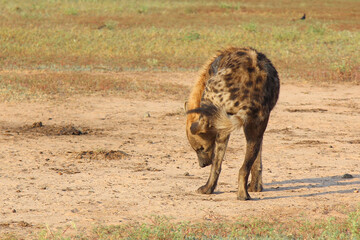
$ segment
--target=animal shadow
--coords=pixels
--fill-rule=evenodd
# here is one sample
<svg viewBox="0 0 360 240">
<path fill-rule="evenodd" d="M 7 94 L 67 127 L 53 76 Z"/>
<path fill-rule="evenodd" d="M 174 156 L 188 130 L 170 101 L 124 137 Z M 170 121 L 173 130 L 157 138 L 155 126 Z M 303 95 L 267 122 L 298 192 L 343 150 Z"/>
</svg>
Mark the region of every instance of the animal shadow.
<svg viewBox="0 0 360 240">
<path fill-rule="evenodd" d="M 296 195 L 280 196 L 272 197 L 267 197 L 261 198 L 265 200 L 286 198 L 295 197 L 303 197 L 318 196 L 330 194 L 343 193 L 352 193 L 354 190 L 359 188 L 360 184 L 360 175 L 353 175 L 349 178 L 344 175 L 340 176 L 334 176 L 315 178 L 308 178 L 288 180 L 269 183 L 265 184 L 264 192 L 279 191 L 292 191 L 302 189 L 309 189 L 307 190 L 326 188 L 334 186 L 348 186 L 350 187 L 347 189 L 328 191 L 312 192 Z M 286 186 L 280 186 L 284 184 Z"/>
</svg>

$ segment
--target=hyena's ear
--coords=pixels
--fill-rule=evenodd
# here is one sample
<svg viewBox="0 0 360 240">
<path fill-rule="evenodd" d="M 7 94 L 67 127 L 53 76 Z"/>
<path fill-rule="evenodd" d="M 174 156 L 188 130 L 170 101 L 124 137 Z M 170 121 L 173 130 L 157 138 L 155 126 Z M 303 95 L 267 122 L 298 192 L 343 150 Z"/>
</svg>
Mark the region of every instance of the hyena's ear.
<svg viewBox="0 0 360 240">
<path fill-rule="evenodd" d="M 200 118 L 199 121 L 192 123 L 190 129 L 191 133 L 194 135 L 202 133 L 206 133 L 208 129 L 208 125 L 207 121 L 203 118 Z"/>
<path fill-rule="evenodd" d="M 190 130 L 193 135 L 196 135 L 200 133 L 205 131 L 205 130 L 201 124 L 198 123 L 200 122 L 195 122 L 191 124 Z"/>
<path fill-rule="evenodd" d="M 185 101 L 184 104 L 184 109 L 186 113 L 188 110 L 188 101 Z"/>
</svg>

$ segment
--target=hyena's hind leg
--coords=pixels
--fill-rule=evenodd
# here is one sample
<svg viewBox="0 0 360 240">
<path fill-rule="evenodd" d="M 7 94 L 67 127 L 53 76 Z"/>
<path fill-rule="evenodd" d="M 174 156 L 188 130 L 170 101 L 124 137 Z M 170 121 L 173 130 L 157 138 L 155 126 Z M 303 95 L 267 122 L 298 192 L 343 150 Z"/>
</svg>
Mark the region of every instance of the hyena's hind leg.
<svg viewBox="0 0 360 240">
<path fill-rule="evenodd" d="M 267 126 L 268 118 L 261 121 L 248 121 L 248 123 L 244 125 L 244 131 L 246 139 L 246 152 L 244 161 L 242 166 L 239 171 L 239 175 L 238 182 L 239 183 L 238 190 L 238 200 L 247 200 L 251 199 L 248 190 L 248 179 L 252 168 L 255 161 L 259 155 L 262 143 L 263 135 Z"/>
<path fill-rule="evenodd" d="M 251 192 L 260 192 L 263 190 L 262 175 L 262 144 L 261 142 L 260 149 L 256 158 L 251 169 L 251 181 L 249 185 L 248 186 L 248 191 Z"/>
</svg>

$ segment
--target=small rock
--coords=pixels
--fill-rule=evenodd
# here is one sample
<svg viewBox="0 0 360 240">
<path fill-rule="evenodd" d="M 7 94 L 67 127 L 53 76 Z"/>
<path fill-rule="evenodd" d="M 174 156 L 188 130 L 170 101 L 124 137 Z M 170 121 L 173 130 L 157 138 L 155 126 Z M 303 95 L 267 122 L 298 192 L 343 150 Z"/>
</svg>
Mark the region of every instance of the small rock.
<svg viewBox="0 0 360 240">
<path fill-rule="evenodd" d="M 42 122 L 34 122 L 31 127 L 32 128 L 36 128 L 43 127 L 43 126 Z"/>
<path fill-rule="evenodd" d="M 185 172 L 184 175 L 185 176 L 190 176 L 189 172 Z"/>
<path fill-rule="evenodd" d="M 147 111 L 144 115 L 144 117 L 149 117 L 147 118 L 151 117 L 150 113 L 148 112 Z"/>
<path fill-rule="evenodd" d="M 32 225 L 31 224 L 24 221 L 20 221 L 19 223 L 18 221 L 18 225 L 21 227 L 31 227 Z"/>
<path fill-rule="evenodd" d="M 12 212 L 15 213 L 17 212 L 16 209 L 13 209 Z"/>
<path fill-rule="evenodd" d="M 359 193 L 359 190 L 354 190 L 354 193 Z"/>
<path fill-rule="evenodd" d="M 350 174 L 346 174 L 348 173 L 345 174 L 341 177 L 345 179 L 350 179 L 354 177 Z"/>
<path fill-rule="evenodd" d="M 74 209 L 72 209 L 71 212 L 74 213 L 78 213 L 80 211 L 76 208 Z"/>
<path fill-rule="evenodd" d="M 79 129 L 78 129 L 73 126 L 69 125 L 70 126 L 66 126 L 62 128 L 58 131 L 58 135 L 80 135 L 87 134 L 87 132 L 84 132 Z"/>
</svg>

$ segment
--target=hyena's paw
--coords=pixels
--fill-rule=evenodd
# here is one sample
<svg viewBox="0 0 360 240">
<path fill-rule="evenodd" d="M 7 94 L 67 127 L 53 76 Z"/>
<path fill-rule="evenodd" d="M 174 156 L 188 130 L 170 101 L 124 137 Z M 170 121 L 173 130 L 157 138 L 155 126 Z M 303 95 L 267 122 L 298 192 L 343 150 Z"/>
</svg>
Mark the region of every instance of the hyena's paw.
<svg viewBox="0 0 360 240">
<path fill-rule="evenodd" d="M 238 192 L 237 199 L 243 201 L 247 200 L 251 200 L 251 199 L 250 195 L 246 192 L 240 192 L 239 194 Z"/>
<path fill-rule="evenodd" d="M 207 185 L 203 185 L 205 186 L 200 186 L 202 187 L 198 188 L 196 192 L 202 194 L 212 194 L 214 190 L 207 186 Z"/>
<path fill-rule="evenodd" d="M 252 184 L 252 181 L 248 186 L 248 191 L 251 192 L 259 192 L 263 191 L 263 187 L 262 184 Z"/>
</svg>

